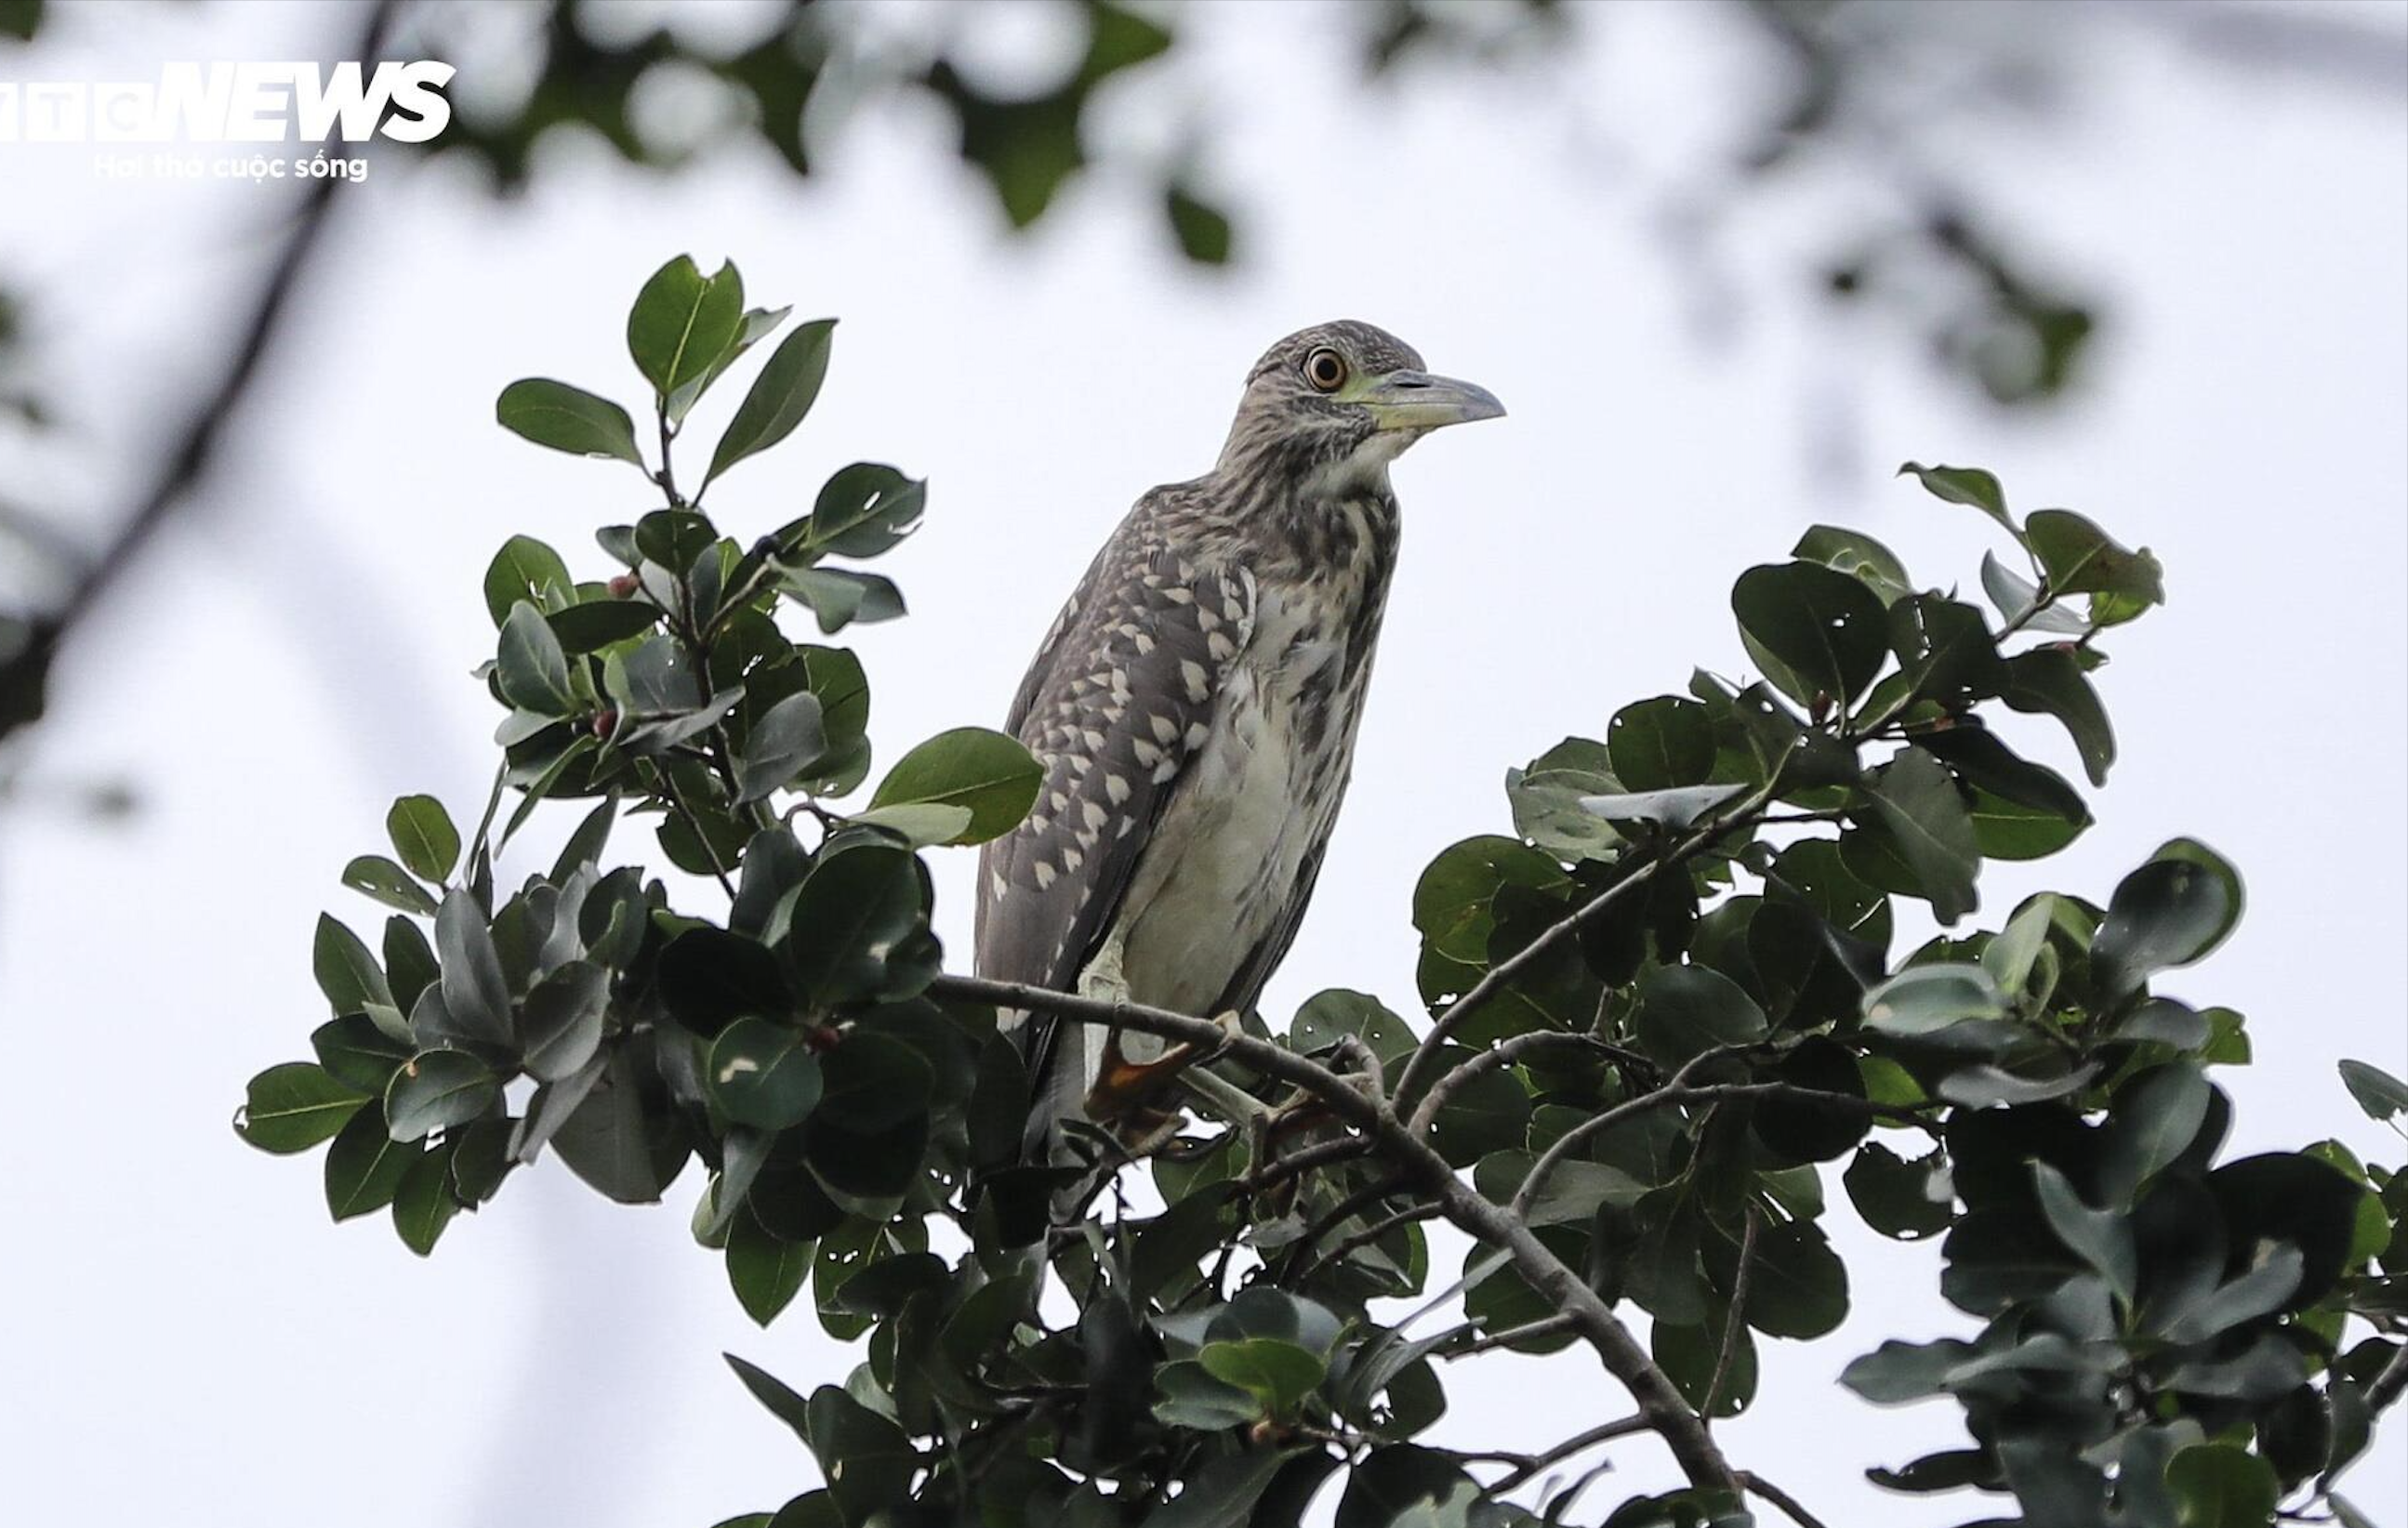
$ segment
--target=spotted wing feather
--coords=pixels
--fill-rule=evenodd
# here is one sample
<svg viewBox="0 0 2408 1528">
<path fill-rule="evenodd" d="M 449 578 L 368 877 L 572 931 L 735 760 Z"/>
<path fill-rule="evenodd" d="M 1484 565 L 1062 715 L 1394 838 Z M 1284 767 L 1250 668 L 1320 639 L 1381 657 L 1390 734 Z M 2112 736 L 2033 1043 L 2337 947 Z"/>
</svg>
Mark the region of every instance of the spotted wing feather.
<svg viewBox="0 0 2408 1528">
<path fill-rule="evenodd" d="M 977 968 L 982 976 L 1068 992 L 1113 923 L 1156 823 L 1207 734 L 1227 673 L 1253 630 L 1254 588 L 1242 570 L 1199 568 L 1166 545 L 1147 504 L 1142 504 L 1099 554 L 1041 648 L 1006 724 L 1044 766 L 1045 779 L 1029 819 L 982 851 L 977 903 Z M 1033 1076 L 1047 1078 L 1054 1050 L 1051 1021 L 1040 1019 L 1025 1036 Z"/>
</svg>

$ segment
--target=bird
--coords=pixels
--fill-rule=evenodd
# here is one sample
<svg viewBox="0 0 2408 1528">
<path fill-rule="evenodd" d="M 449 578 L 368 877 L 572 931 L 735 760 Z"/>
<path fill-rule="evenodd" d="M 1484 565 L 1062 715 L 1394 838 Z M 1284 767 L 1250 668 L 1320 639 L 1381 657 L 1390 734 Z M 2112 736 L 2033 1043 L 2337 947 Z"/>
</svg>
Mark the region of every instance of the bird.
<svg viewBox="0 0 2408 1528">
<path fill-rule="evenodd" d="M 982 850 L 975 908 L 975 969 L 982 978 L 1233 1021 L 1250 1009 L 1297 935 L 1345 790 L 1400 533 L 1389 464 L 1430 431 L 1505 413 L 1486 388 L 1428 372 L 1414 349 L 1372 324 L 1343 320 L 1306 328 L 1273 344 L 1247 374 L 1234 421 L 1210 472 L 1145 492 L 1102 546 L 1044 636 L 1010 706 L 1005 727 L 1040 764 L 1043 778 L 1030 815 Z M 1068 1120 L 1111 1125 L 1141 1114 L 1182 1059 L 1150 1035 L 1026 1013 L 997 1016 L 1019 1041 L 1031 1079 L 1028 1154 L 1057 1153 Z"/>
</svg>

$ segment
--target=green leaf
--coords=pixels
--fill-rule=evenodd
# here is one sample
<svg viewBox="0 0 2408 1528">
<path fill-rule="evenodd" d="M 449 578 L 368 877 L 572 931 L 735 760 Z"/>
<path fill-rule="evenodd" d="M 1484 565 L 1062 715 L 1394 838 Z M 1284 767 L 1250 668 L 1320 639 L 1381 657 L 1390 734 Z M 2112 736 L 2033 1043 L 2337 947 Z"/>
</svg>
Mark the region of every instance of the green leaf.
<svg viewBox="0 0 2408 1528">
<path fill-rule="evenodd" d="M 1818 1227 L 1801 1221 L 1766 1226 L 1759 1237 L 1744 1315 L 1747 1325 L 1770 1336 L 1801 1339 L 1819 1337 L 1837 1328 L 1849 1308 L 1846 1267 Z"/>
<path fill-rule="evenodd" d="M 335 1078 L 321 1065 L 306 1063 L 288 1063 L 267 1068 L 250 1080 L 245 1105 L 235 1114 L 234 1126 L 238 1135 L 253 1147 L 278 1155 L 303 1151 L 335 1135 L 366 1100 L 366 1095 Z"/>
<path fill-rule="evenodd" d="M 802 1395 L 765 1370 L 731 1353 L 723 1353 L 723 1357 L 753 1397 L 795 1432 L 798 1439 L 809 1442 L 809 1423 L 807 1403 Z"/>
<path fill-rule="evenodd" d="M 2271 1464 L 2232 1444 L 2199 1444 L 2176 1453 L 2166 1469 L 2166 1480 L 2180 1504 L 2183 1528 L 2261 1528 L 2273 1521 L 2280 1489 Z"/>
<path fill-rule="evenodd" d="M 2145 548 L 2137 552 L 2123 548 L 2089 520 L 2065 509 L 2042 509 L 2028 516 L 2026 526 L 2027 541 L 2047 575 L 2049 589 L 2057 593 L 2091 593 L 2116 595 L 2146 606 L 2164 603 L 2161 564 Z"/>
<path fill-rule="evenodd" d="M 394 1071 L 415 1052 L 408 1043 L 388 1035 L 362 1013 L 328 1021 L 311 1033 L 311 1043 L 320 1064 L 337 1082 L 364 1094 L 382 1095 Z"/>
<path fill-rule="evenodd" d="M 548 716 L 564 717 L 576 709 L 565 651 L 542 614 L 531 604 L 522 601 L 513 607 L 502 629 L 498 651 L 496 679 L 503 697 L 514 706 Z"/>
<path fill-rule="evenodd" d="M 1214 1378 L 1198 1361 L 1183 1360 L 1164 1364 L 1155 1373 L 1155 1385 L 1160 1396 L 1153 1405 L 1154 1417 L 1167 1426 L 1216 1432 L 1252 1422 L 1266 1414 L 1266 1404 L 1245 1389 Z"/>
<path fill-rule="evenodd" d="M 827 369 L 834 320 L 821 320 L 802 324 L 777 346 L 719 440 L 704 480 L 705 487 L 738 461 L 776 445 L 796 427 L 814 403 Z"/>
<path fill-rule="evenodd" d="M 313 973 L 335 1015 L 366 1011 L 390 1034 L 400 1024 L 398 1010 L 384 974 L 364 943 L 346 925 L 322 913 L 316 927 L 312 956 Z"/>
<path fill-rule="evenodd" d="M 739 1018 L 720 1034 L 710 1048 L 705 1077 L 712 1101 L 734 1122 L 765 1130 L 781 1130 L 800 1123 L 819 1102 L 823 1087 L 821 1062 L 799 1029 L 755 1017 Z"/>
<path fill-rule="evenodd" d="M 1792 558 L 1817 564 L 1861 580 L 1885 604 L 1893 604 L 1912 593 L 1912 579 L 1900 561 L 1886 546 L 1870 536 L 1845 527 L 1819 524 L 1810 527 L 1791 551 Z"/>
<path fill-rule="evenodd" d="M 457 1149 L 456 1142 L 447 1142 L 442 1148 L 420 1155 L 408 1165 L 391 1207 L 397 1234 L 408 1248 L 421 1257 L 429 1256 L 444 1230 L 463 1207 L 452 1187 L 452 1168 Z"/>
<path fill-rule="evenodd" d="M 808 1441 L 847 1524 L 864 1524 L 906 1502 L 919 1459 L 907 1435 L 896 1422 L 864 1407 L 840 1388 L 822 1385 L 807 1402 Z"/>
<path fill-rule="evenodd" d="M 1949 1375 L 1975 1354 L 1971 1344 L 1952 1338 L 1919 1344 L 1895 1340 L 1885 1341 L 1873 1352 L 1860 1356 L 1846 1365 L 1840 1378 L 1842 1384 L 1873 1405 L 1900 1405 L 1942 1393 Z"/>
<path fill-rule="evenodd" d="M 1232 247 L 1232 227 L 1227 215 L 1196 196 L 1191 191 L 1175 182 L 1165 186 L 1165 215 L 1182 254 L 1192 263 L 1216 266 L 1227 264 Z"/>
<path fill-rule="evenodd" d="M 647 599 L 633 596 L 623 598 L 607 596 L 590 599 L 548 613 L 546 620 L 566 653 L 575 655 L 592 652 L 645 634 L 660 621 L 666 612 Z"/>
<path fill-rule="evenodd" d="M 1966 711 L 1977 701 L 2000 694 L 2008 681 L 2008 671 L 1985 618 L 1975 607 L 1935 594 L 1917 594 L 1889 607 L 1886 637 L 1914 698 L 1931 701 L 1953 712 Z"/>
<path fill-rule="evenodd" d="M 333 1139 L 324 1163 L 324 1190 L 332 1217 L 338 1221 L 380 1210 L 391 1204 L 409 1166 L 423 1153 L 415 1144 L 399 1142 L 392 1138 L 380 1107 L 363 1107 L 353 1114 Z"/>
<path fill-rule="evenodd" d="M 1660 696 L 1624 707 L 1609 722 L 1606 742 L 1612 773 L 1627 793 L 1645 793 L 1704 783 L 1713 771 L 1716 754 L 1714 732 L 1705 706 L 1676 696 Z"/>
<path fill-rule="evenodd" d="M 1797 562 L 1750 568 L 1734 586 L 1730 603 L 1750 654 L 1775 686 L 1800 703 L 1813 705 L 1819 696 L 1842 705 L 1853 703 L 1883 667 L 1887 655 L 1885 611 L 1881 599 L 1857 579 L 1813 564 Z"/>
<path fill-rule="evenodd" d="M 586 960 L 570 960 L 556 968 L 536 984 L 525 1000 L 520 1024 L 523 1064 L 529 1074 L 544 1081 L 562 1081 L 583 1070 L 601 1046 L 609 1003 L 609 973 Z"/>
<path fill-rule="evenodd" d="M 703 375 L 736 343 L 744 324 L 741 278 L 730 262 L 706 280 L 690 256 L 681 254 L 659 269 L 642 287 L 627 319 L 627 345 L 638 368 L 663 400 Z"/>
<path fill-rule="evenodd" d="M 2192 840 L 2172 840 L 2119 884 L 2091 945 L 2090 963 L 2093 979 L 2111 1003 L 2136 992 L 2155 972 L 2196 963 L 2223 941 L 2243 912 L 2242 886 L 2237 873 L 2221 857 Z"/>
<path fill-rule="evenodd" d="M 925 483 L 910 478 L 893 466 L 858 462 L 838 470 L 824 484 L 816 500 L 805 543 L 808 548 L 854 558 L 873 558 L 894 548 L 916 530 L 924 512 Z"/>
<path fill-rule="evenodd" d="M 496 553 L 484 576 L 482 588 L 486 606 L 496 629 L 506 621 L 514 605 L 523 601 L 546 610 L 575 596 L 575 584 L 559 554 L 545 542 L 523 536 L 512 536 Z"/>
<path fill-rule="evenodd" d="M 1360 1038 L 1391 1074 L 1418 1046 L 1419 1038 L 1406 1022 L 1370 994 L 1333 988 L 1315 994 L 1297 1010 L 1288 1035 L 1289 1048 L 1307 1054 L 1319 1052 L 1345 1035 Z"/>
<path fill-rule="evenodd" d="M 848 822 L 881 828 L 901 835 L 915 848 L 936 847 L 953 843 L 970 830 L 975 815 L 968 806 L 934 803 L 902 803 L 849 814 Z"/>
<path fill-rule="evenodd" d="M 525 378 L 508 385 L 498 397 L 496 410 L 498 423 L 536 444 L 585 456 L 617 458 L 641 468 L 644 463 L 636 444 L 632 421 L 620 406 L 571 385 L 547 378 Z"/>
<path fill-rule="evenodd" d="M 365 855 L 353 858 L 343 870 L 341 883 L 389 907 L 408 912 L 431 916 L 437 905 L 433 896 L 397 864 L 381 856 Z"/>
<path fill-rule="evenodd" d="M 1981 862 L 1971 818 L 1950 773 L 1929 752 L 1911 746 L 1870 777 L 1868 788 L 1876 816 L 1909 867 L 1940 922 L 1953 923 L 1974 910 L 1978 904 L 1974 881 Z"/>
<path fill-rule="evenodd" d="M 2053 605 L 2042 608 L 2038 585 L 2004 566 L 1992 552 L 1985 551 L 1980 577 L 1985 592 L 2007 623 L 2025 630 L 2079 636 L 2087 631 L 2090 625 L 2072 610 Z"/>
<path fill-rule="evenodd" d="M 2114 1209 L 2094 1210 L 2086 1204 L 2064 1174 L 2045 1162 L 2034 1161 L 2030 1165 L 2041 1208 L 2057 1238 L 2103 1278 L 2111 1290 L 2128 1306 L 2135 1298 L 2139 1264 L 2129 1218 Z"/>
<path fill-rule="evenodd" d="M 1889 1035 L 1911 1037 L 1934 1034 L 1969 1020 L 1995 1020 L 2006 1016 L 2005 999 L 1988 973 L 1980 966 L 1957 964 L 1911 966 L 1865 993 L 1864 1021 L 1866 1027 Z"/>
<path fill-rule="evenodd" d="M 1676 1066 L 1714 1047 L 1751 1044 L 1770 1032 L 1765 1012 L 1744 990 L 1719 971 L 1698 965 L 1658 965 L 1645 971 L 1640 980 L 1640 1006 L 1633 1025 L 1641 1049 L 1663 1066 Z"/>
<path fill-rule="evenodd" d="M 2022 536 L 2010 515 L 2004 493 L 1997 477 L 1984 469 L 1937 465 L 1928 467 L 1910 461 L 1899 467 L 1898 475 L 1914 474 L 1928 492 L 1946 502 L 1967 505 L 1978 508 L 2022 540 Z"/>
<path fill-rule="evenodd" d="M 968 828 L 950 841 L 957 843 L 983 843 L 1010 831 L 1025 817 L 1044 779 L 1043 768 L 1022 744 L 1005 735 L 983 728 L 965 727 L 940 734 L 909 751 L 886 775 L 872 795 L 872 807 L 909 803 L 936 803 L 968 807 L 973 816 Z"/>
<path fill-rule="evenodd" d="M 824 855 L 795 893 L 785 949 L 796 983 L 819 1005 L 833 1006 L 881 996 L 897 998 L 915 994 L 924 978 L 908 991 L 888 992 L 890 963 L 904 953 L 907 938 L 922 920 L 919 865 L 909 851 L 881 844 L 864 844 Z"/>
<path fill-rule="evenodd" d="M 461 846 L 458 833 L 440 802 L 429 795 L 408 795 L 398 798 L 390 808 L 386 821 L 389 835 L 404 865 L 423 879 L 439 884 L 448 878 L 457 863 Z"/>
<path fill-rule="evenodd" d="M 785 1242 L 770 1235 L 752 1213 L 746 1211 L 736 1214 L 728 1234 L 725 1262 L 730 1284 L 745 1312 L 758 1324 L 767 1327 L 791 1302 L 801 1288 L 811 1265 L 814 1249 L 810 1244 Z"/>
<path fill-rule="evenodd" d="M 437 943 L 441 958 L 440 992 L 444 1006 L 462 1034 L 499 1045 L 509 1045 L 511 1032 L 511 1006 L 509 986 L 488 922 L 473 896 L 465 890 L 454 890 L 445 897 L 437 918 Z"/>
<path fill-rule="evenodd" d="M 2009 682 L 2004 697 L 2009 707 L 2026 714 L 2049 714 L 2059 721 L 2073 742 L 2092 785 L 2102 785 L 2117 752 L 2108 717 L 2079 662 L 2071 651 L 2059 647 L 2043 647 L 2008 659 Z"/>
<path fill-rule="evenodd" d="M 737 764 L 738 804 L 755 802 L 790 784 L 822 758 L 826 750 L 820 700 L 807 689 L 782 698 L 753 721 Z"/>
<path fill-rule="evenodd" d="M 1945 1156 L 1938 1150 L 1922 1159 L 1905 1160 L 1876 1142 L 1862 1145 L 1842 1178 L 1851 1201 L 1869 1228 L 1885 1236 L 1902 1240 L 1924 1239 L 1945 1230 L 1953 1221 L 1953 1207 L 1945 1178 Z"/>
<path fill-rule="evenodd" d="M 499 1097 L 500 1081 L 483 1063 L 464 1051 L 438 1050 L 423 1052 L 394 1073 L 385 1093 L 385 1113 L 394 1140 L 406 1142 L 419 1140 L 435 1131 L 464 1125 L 485 1112 Z"/>
<path fill-rule="evenodd" d="M 2338 1064 L 2340 1075 L 2350 1093 L 2369 1117 L 2379 1121 L 2408 1114 L 2408 1083 L 2367 1063 L 2345 1058 Z"/>
<path fill-rule="evenodd" d="M 2129 1205 L 2151 1179 L 2182 1158 L 2197 1138 L 2211 1105 L 2211 1089 L 2200 1064 L 2186 1058 L 2144 1072 L 2122 1084 L 2106 1124 L 2100 1187 L 2113 1205 Z"/>
<path fill-rule="evenodd" d="M 790 306 L 772 309 L 752 309 L 745 313 L 736 340 L 700 376 L 682 384 L 668 396 L 666 407 L 671 427 L 680 426 L 699 398 L 730 366 L 760 340 L 775 331 L 793 311 Z"/>
<path fill-rule="evenodd" d="M 906 607 L 897 586 L 883 577 L 846 569 L 780 565 L 779 587 L 782 593 L 811 609 L 823 635 L 830 635 L 853 622 L 872 623 L 897 619 L 906 613 Z"/>
<path fill-rule="evenodd" d="M 1583 810 L 1606 821 L 1619 822 L 1648 821 L 1678 830 L 1688 828 L 1718 807 L 1746 793 L 1745 784 L 1733 783 L 1692 786 L 1631 793 L 1580 796 L 1578 804 Z"/>
<path fill-rule="evenodd" d="M 1326 1376 L 1326 1365 L 1320 1356 L 1295 1343 L 1269 1337 L 1251 1337 L 1240 1340 L 1207 1343 L 1198 1352 L 1197 1361 L 1211 1377 L 1244 1390 L 1257 1399 L 1268 1413 L 1290 1416 L 1304 1398 L 1312 1393 Z"/>
</svg>

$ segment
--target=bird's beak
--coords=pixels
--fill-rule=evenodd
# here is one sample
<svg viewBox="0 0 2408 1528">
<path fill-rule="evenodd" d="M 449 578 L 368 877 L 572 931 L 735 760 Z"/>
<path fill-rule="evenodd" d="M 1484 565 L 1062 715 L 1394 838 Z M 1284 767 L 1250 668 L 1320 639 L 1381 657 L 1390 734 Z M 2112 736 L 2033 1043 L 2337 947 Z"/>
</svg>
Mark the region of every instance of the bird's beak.
<svg viewBox="0 0 2408 1528">
<path fill-rule="evenodd" d="M 1453 424 L 1500 417 L 1507 411 L 1494 394 L 1474 383 L 1412 370 L 1398 370 L 1375 378 L 1365 390 L 1361 400 L 1380 431 L 1424 431 Z"/>
</svg>

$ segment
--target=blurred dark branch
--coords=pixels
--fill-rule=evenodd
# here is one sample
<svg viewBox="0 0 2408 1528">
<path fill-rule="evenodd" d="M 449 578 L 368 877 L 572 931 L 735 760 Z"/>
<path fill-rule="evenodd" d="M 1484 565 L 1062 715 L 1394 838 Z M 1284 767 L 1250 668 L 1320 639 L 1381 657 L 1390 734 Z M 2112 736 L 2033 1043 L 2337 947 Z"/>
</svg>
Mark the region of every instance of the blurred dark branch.
<svg viewBox="0 0 2408 1528">
<path fill-rule="evenodd" d="M 276 338 L 290 300 L 320 243 L 344 179 L 331 177 L 312 182 L 279 251 L 220 379 L 202 400 L 167 455 L 155 483 L 107 546 L 86 564 L 59 605 L 28 620 L 10 650 L 0 654 L 0 739 L 40 718 L 50 664 L 68 635 L 85 620 L 201 483 Z M 337 57 L 366 60 L 380 56 L 401 0 L 378 0 L 367 10 L 357 42 Z"/>
</svg>

